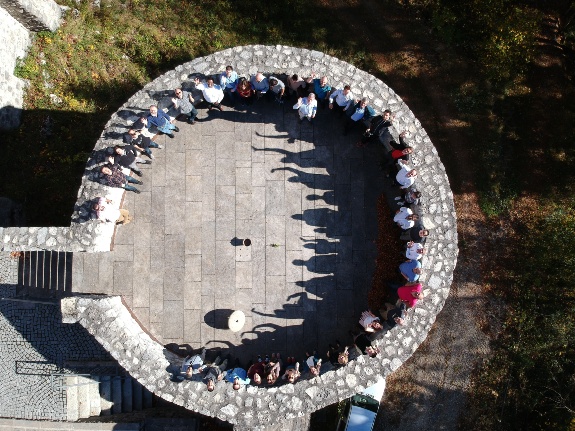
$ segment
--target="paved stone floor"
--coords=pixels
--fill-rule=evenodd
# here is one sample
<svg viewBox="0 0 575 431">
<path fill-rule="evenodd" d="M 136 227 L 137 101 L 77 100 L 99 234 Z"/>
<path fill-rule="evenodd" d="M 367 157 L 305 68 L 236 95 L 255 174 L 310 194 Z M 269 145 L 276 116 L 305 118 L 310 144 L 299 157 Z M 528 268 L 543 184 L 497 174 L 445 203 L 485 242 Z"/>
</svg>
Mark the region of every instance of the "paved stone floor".
<svg viewBox="0 0 575 431">
<path fill-rule="evenodd" d="M 320 111 L 313 126 L 306 121 L 300 125 L 290 104 L 282 105 L 261 101 L 248 110 L 237 111 L 229 108 L 223 112 L 200 109 L 200 122 L 193 126 L 177 121 L 181 130 L 174 140 L 162 135 L 158 141 L 165 149 L 153 151 L 156 157 L 152 165 L 145 166 L 140 196 L 128 191 L 124 205 L 135 217 L 134 222 L 117 230 L 113 252 L 97 254 L 75 253 L 73 269 L 73 291 L 122 295 L 143 326 L 163 344 L 174 343 L 184 347 L 231 348 L 231 353 L 245 360 L 257 353 L 280 352 L 285 355 L 302 355 L 305 350 L 323 349 L 338 336 L 343 342 L 366 305 L 374 264 L 377 229 L 376 201 L 383 188 L 382 174 L 378 167 L 380 148 L 358 149 L 355 144 L 361 132 L 359 128 L 343 136 L 343 119 L 326 110 Z M 227 329 L 227 318 L 232 310 L 242 310 L 247 318 L 242 332 L 234 333 Z M 245 237 L 253 241 L 249 248 L 237 244 Z"/>
</svg>

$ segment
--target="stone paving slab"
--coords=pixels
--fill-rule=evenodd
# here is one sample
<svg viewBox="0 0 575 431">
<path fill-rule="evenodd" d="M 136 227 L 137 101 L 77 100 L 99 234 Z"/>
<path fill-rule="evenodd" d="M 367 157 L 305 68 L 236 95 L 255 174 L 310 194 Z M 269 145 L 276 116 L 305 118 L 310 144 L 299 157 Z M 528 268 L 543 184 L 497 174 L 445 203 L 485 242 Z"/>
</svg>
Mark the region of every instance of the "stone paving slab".
<svg viewBox="0 0 575 431">
<path fill-rule="evenodd" d="M 163 135 L 156 139 L 165 149 L 154 150 L 155 160 L 144 172 L 140 195 L 126 193 L 124 206 L 135 216 L 132 223 L 117 230 L 114 249 L 111 253 L 83 254 L 74 260 L 74 291 L 122 295 L 138 319 L 159 341 L 197 348 L 207 344 L 207 348 L 230 347 L 231 353 L 244 360 L 275 349 L 284 354 L 302 356 L 305 349 L 323 348 L 334 337 L 345 338 L 351 322 L 367 305 L 367 295 L 374 263 L 377 228 L 375 205 L 383 187 L 382 175 L 373 160 L 379 156 L 380 148 L 357 149 L 354 144 L 359 132 L 346 137 L 340 135 L 339 119 L 326 110 L 320 111 L 314 125 L 298 124 L 290 104 L 282 105 L 260 101 L 248 112 L 229 109 L 223 112 L 200 110 L 199 123 L 194 126 L 179 122 L 180 131 L 173 140 Z M 239 335 L 219 326 L 221 317 L 236 309 L 243 310 L 247 317 L 245 326 Z M 243 248 L 233 241 L 248 237 L 252 240 L 252 246 Z"/>
</svg>

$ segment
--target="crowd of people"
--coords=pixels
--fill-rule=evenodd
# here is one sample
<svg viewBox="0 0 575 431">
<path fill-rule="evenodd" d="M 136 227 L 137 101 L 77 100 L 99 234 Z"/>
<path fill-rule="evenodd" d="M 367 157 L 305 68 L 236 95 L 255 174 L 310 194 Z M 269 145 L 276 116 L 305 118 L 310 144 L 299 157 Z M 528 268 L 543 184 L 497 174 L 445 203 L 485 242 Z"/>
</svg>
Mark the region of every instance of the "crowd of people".
<svg viewBox="0 0 575 431">
<path fill-rule="evenodd" d="M 381 167 L 399 191 L 393 202 L 397 205 L 393 220 L 400 231 L 400 239 L 406 242 L 404 259 L 398 266 L 397 277 L 388 281 L 388 300 L 377 310 L 367 310 L 361 314 L 356 331 L 349 332 L 353 342 L 344 346 L 337 340 L 329 346 L 325 358 L 332 368 L 344 366 L 352 359 L 360 355 L 377 356 L 380 351 L 373 343 L 380 332 L 406 323 L 408 311 L 424 298 L 423 287 L 420 281 L 422 271 L 421 260 L 426 252 L 424 244 L 429 232 L 423 225 L 421 219 L 421 194 L 415 187 L 419 172 L 410 165 L 413 148 L 406 143 L 406 132 L 401 132 L 397 143 L 390 132 L 395 117 L 388 109 L 378 115 L 367 98 L 355 98 L 350 85 L 332 89 L 327 77 L 313 74 L 306 79 L 294 74 L 287 77 L 286 82 L 275 76 L 268 77 L 259 72 L 250 77 L 240 77 L 231 65 L 216 77 L 208 76 L 203 80 L 193 78 L 194 89 L 202 94 L 202 101 L 209 110 L 224 110 L 223 101 L 227 97 L 231 106 L 248 106 L 262 99 L 281 104 L 287 101 L 296 101 L 293 106 L 300 123 L 306 120 L 313 123 L 319 109 L 331 110 L 333 116 L 342 118 L 342 132 L 345 136 L 354 129 L 364 126 L 363 134 L 358 134 L 357 147 L 363 147 L 373 142 L 384 147 Z M 101 179 L 106 185 L 140 193 L 134 186 L 143 182 L 132 177 L 132 172 L 141 178 L 143 174 L 137 165 L 153 163 L 152 148 L 162 148 L 152 140 L 157 133 L 172 137 L 180 130 L 174 124 L 177 117 L 184 118 L 193 126 L 197 121 L 199 100 L 194 99 L 191 91 L 176 88 L 171 96 L 169 108 L 165 112 L 156 105 L 149 106 L 149 114 L 140 116 L 123 136 L 124 146 L 115 146 L 107 162 L 100 170 Z M 218 381 L 229 381 L 235 390 L 246 385 L 275 385 L 279 382 L 294 383 L 301 378 L 313 378 L 322 372 L 322 355 L 315 351 L 299 360 L 290 355 L 284 361 L 279 353 L 257 357 L 256 361 L 243 368 L 236 358 L 232 366 L 229 355 L 223 361 L 220 355 L 208 364 L 204 348 L 201 353 L 185 357 L 178 378 L 204 380 L 208 391 L 212 391 Z M 99 198 L 93 209 L 98 219 L 124 224 L 131 220 L 129 213 L 122 209 L 116 210 L 109 198 Z"/>
</svg>

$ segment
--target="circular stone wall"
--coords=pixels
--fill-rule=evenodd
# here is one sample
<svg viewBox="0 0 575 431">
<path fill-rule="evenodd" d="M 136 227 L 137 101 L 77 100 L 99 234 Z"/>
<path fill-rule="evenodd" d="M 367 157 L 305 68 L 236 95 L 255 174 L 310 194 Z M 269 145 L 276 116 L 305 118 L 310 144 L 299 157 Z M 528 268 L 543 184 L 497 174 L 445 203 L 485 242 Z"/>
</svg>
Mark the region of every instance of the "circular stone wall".
<svg viewBox="0 0 575 431">
<path fill-rule="evenodd" d="M 230 384 L 219 383 L 214 392 L 206 392 L 204 384 L 197 382 L 173 383 L 167 370 L 182 359 L 170 353 L 143 331 L 118 298 L 69 298 L 62 305 L 65 321 L 78 321 L 89 330 L 132 376 L 158 396 L 194 411 L 236 424 L 241 428 L 252 429 L 307 414 L 343 399 L 375 383 L 377 376 L 386 376 L 398 368 L 416 349 L 425 338 L 448 295 L 458 252 L 457 245 L 456 219 L 453 198 L 443 164 L 421 124 L 398 96 L 380 80 L 349 64 L 320 52 L 284 46 L 263 46 L 257 45 L 233 48 L 191 61 L 157 78 L 132 97 L 107 124 L 105 132 L 123 132 L 132 119 L 123 118 L 122 113 L 136 107 L 143 110 L 155 102 L 149 95 L 180 86 L 197 74 L 211 75 L 220 73 L 228 63 L 241 73 L 289 74 L 295 73 L 308 77 L 312 72 L 327 76 L 332 88 L 350 84 L 356 97 L 368 97 L 372 106 L 380 113 L 383 109 L 391 109 L 396 114 L 394 137 L 401 130 L 407 130 L 414 150 L 413 164 L 421 171 L 415 184 L 422 193 L 424 225 L 432 232 L 426 244 L 428 252 L 423 261 L 424 275 L 422 279 L 426 299 L 420 302 L 406 325 L 383 333 L 375 342 L 383 352 L 376 358 L 360 357 L 337 371 L 327 371 L 319 377 L 269 389 L 249 386 L 233 391 Z M 79 193 L 79 205 L 102 191 L 86 178 Z M 94 150 L 99 151 L 116 144 L 103 133 Z"/>
</svg>

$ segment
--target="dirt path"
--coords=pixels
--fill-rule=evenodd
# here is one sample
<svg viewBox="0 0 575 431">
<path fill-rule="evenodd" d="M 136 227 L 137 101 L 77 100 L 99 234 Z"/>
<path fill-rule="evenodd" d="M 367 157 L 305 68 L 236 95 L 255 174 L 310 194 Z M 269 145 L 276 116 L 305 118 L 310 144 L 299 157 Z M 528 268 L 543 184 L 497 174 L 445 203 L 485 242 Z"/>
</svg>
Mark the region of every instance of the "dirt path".
<svg viewBox="0 0 575 431">
<path fill-rule="evenodd" d="M 405 9 L 387 6 L 376 0 L 365 0 L 360 7 L 360 13 L 350 16 L 352 28 L 356 31 L 361 28 L 366 29 L 367 45 L 375 58 L 377 70 L 369 71 L 379 76 L 401 96 L 426 128 L 444 163 L 452 186 L 458 218 L 460 253 L 449 298 L 428 337 L 412 358 L 403 365 L 388 381 L 387 394 L 375 429 L 396 430 L 412 430 L 431 429 L 456 430 L 464 407 L 473 369 L 489 352 L 489 336 L 482 330 L 489 326 L 484 314 L 487 299 L 482 288 L 482 270 L 488 260 L 486 250 L 490 249 L 487 225 L 478 205 L 478 198 L 474 188 L 473 155 L 468 149 L 473 147 L 465 130 L 466 123 L 460 119 L 451 101 L 465 74 L 465 67 L 445 52 L 445 48 L 433 40 L 422 26 Z"/>
</svg>

